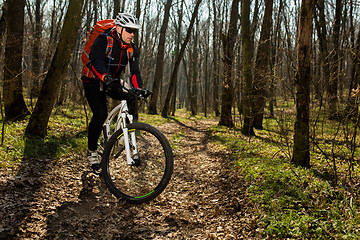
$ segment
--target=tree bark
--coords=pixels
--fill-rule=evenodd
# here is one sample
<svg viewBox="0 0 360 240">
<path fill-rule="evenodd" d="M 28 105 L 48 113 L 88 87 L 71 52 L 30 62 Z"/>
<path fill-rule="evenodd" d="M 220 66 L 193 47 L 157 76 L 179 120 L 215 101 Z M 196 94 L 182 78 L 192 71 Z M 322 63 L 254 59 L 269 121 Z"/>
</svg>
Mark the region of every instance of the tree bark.
<svg viewBox="0 0 360 240">
<path fill-rule="evenodd" d="M 271 41 L 270 39 L 270 35 L 272 27 L 272 18 L 273 0 L 265 0 L 265 11 L 263 20 L 262 25 L 260 39 L 259 43 L 257 56 L 255 69 L 254 86 L 254 103 L 253 107 L 254 115 L 254 127 L 258 129 L 263 129 L 263 119 L 266 97 L 266 89 L 268 89 L 269 83 L 269 68 L 268 70 L 269 62 Z"/>
<path fill-rule="evenodd" d="M 221 100 L 222 100 L 221 105 L 221 109 L 219 125 L 231 127 L 234 125 L 232 119 L 231 112 L 233 101 L 233 88 L 232 73 L 233 51 L 237 36 L 237 24 L 239 17 L 238 8 L 240 0 L 233 0 L 231 8 L 230 19 L 229 27 L 227 35 L 222 36 L 224 56 L 223 62 L 224 64 L 224 71 L 223 88 Z"/>
<path fill-rule="evenodd" d="M 165 44 L 166 32 L 168 25 L 172 0 L 168 0 L 165 6 L 165 9 L 163 22 L 160 31 L 160 35 L 158 49 L 158 53 L 156 62 L 156 66 L 153 85 L 152 90 L 153 93 L 150 100 L 149 105 L 148 113 L 151 114 L 157 114 L 157 101 L 159 97 L 160 87 L 160 85 L 162 81 L 163 76 L 164 58 Z"/>
<path fill-rule="evenodd" d="M 198 38 L 198 33 L 196 30 L 192 32 L 194 33 L 192 51 L 190 55 L 191 59 L 190 58 L 191 66 L 191 76 L 190 95 L 187 97 L 189 98 L 190 106 L 191 116 L 196 116 L 197 114 L 197 92 L 198 88 L 197 83 L 199 75 L 199 69 L 202 69 L 199 65 L 198 56 L 199 56 L 198 51 L 198 43 L 199 45 Z M 196 17 L 195 22 L 196 28 L 194 29 L 198 29 L 198 20 Z"/>
<path fill-rule="evenodd" d="M 67 67 L 70 61 L 70 58 L 75 46 L 77 35 L 73 32 L 77 32 L 78 28 L 81 24 L 82 15 L 81 12 L 84 0 L 70 0 L 63 27 L 59 37 L 59 41 L 49 69 L 44 81 L 39 97 L 26 129 L 26 134 L 34 136 L 45 137 L 49 118 L 59 92 L 59 89 L 63 80 L 63 76 L 66 75 Z"/>
<path fill-rule="evenodd" d="M 24 23 L 24 16 L 25 0 L 9 0 L 7 3 L 7 13 L 5 18 L 7 29 L 5 48 L 4 71 L 3 91 L 5 114 L 5 118 L 8 120 L 17 120 L 29 114 L 29 111 L 24 100 L 22 82 L 22 55 L 23 45 Z"/>
<path fill-rule="evenodd" d="M 327 35 L 326 23 L 325 16 L 325 7 L 324 0 L 318 0 L 317 7 L 319 15 L 315 20 L 316 28 L 318 34 L 320 50 L 320 54 L 322 63 L 323 77 L 324 81 L 322 82 L 327 82 L 326 80 L 330 78 L 329 56 L 328 48 Z M 320 100 L 324 97 L 320 94 L 322 94 L 323 90 L 322 88 L 322 84 L 319 84 L 320 86 L 318 90 L 317 90 Z"/>
<path fill-rule="evenodd" d="M 113 7 L 114 5 L 113 14 L 113 19 L 117 19 L 116 18 L 120 10 L 120 0 L 113 0 Z"/>
<path fill-rule="evenodd" d="M 208 69 L 209 63 L 208 65 L 209 59 L 210 47 L 210 36 L 209 31 L 205 31 L 206 36 L 204 38 L 204 43 L 205 41 L 204 48 L 204 52 L 205 56 L 204 67 L 204 108 L 203 113 L 204 111 L 204 116 L 207 117 L 207 111 L 210 100 L 209 99 L 210 94 L 209 87 L 210 87 L 209 82 L 209 73 Z M 211 27 L 210 26 L 210 15 L 207 21 L 207 26 Z"/>
<path fill-rule="evenodd" d="M 41 40 L 42 36 L 41 31 L 42 33 L 41 16 L 41 0 L 36 0 L 35 5 L 35 29 L 33 45 L 32 70 L 32 75 L 33 77 L 32 82 L 32 86 L 30 96 L 31 100 L 38 97 L 40 88 L 40 82 L 41 80 L 39 76 L 41 69 L 40 58 Z"/>
<path fill-rule="evenodd" d="M 252 68 L 252 62 L 253 54 L 251 41 L 250 34 L 250 23 L 249 19 L 250 13 L 250 0 L 243 0 L 242 3 L 241 26 L 242 41 L 243 63 L 243 88 L 242 86 L 243 94 L 243 106 L 244 122 L 242 130 L 242 133 L 248 136 L 255 135 L 253 124 L 253 112 L 252 108 L 253 100 L 253 91 Z"/>
<path fill-rule="evenodd" d="M 276 21 L 274 28 L 272 45 L 271 58 L 270 64 L 271 64 L 270 68 L 272 69 L 272 72 L 275 72 L 276 67 L 278 64 L 280 57 L 280 55 L 278 49 L 279 42 L 281 42 L 281 30 L 280 32 L 281 24 L 281 17 L 284 10 L 284 5 L 283 0 L 279 0 L 279 5 L 277 14 Z M 274 111 L 274 107 L 276 104 L 276 91 L 278 79 L 276 75 L 272 74 L 270 81 L 269 94 L 268 99 L 269 97 L 269 103 L 268 108 L 270 116 L 270 117 L 274 117 L 275 116 Z"/>
<path fill-rule="evenodd" d="M 190 38 L 191 33 L 195 20 L 196 19 L 199 7 L 202 0 L 197 0 L 190 22 L 185 39 L 181 46 L 180 52 L 179 53 L 176 57 L 174 68 L 171 75 L 169 87 L 162 111 L 162 115 L 163 117 L 167 117 L 169 111 L 170 103 L 171 96 L 174 90 L 177 77 L 178 70 L 186 48 L 188 42 Z"/>
<path fill-rule="evenodd" d="M 0 69 L 1 72 L 0 72 L 2 75 L 3 67 L 3 61 L 4 48 L 3 48 L 5 40 L 6 24 L 5 18 L 7 11 L 7 1 L 4 2 L 2 9 L 2 14 L 0 18 L 0 62 L 1 60 L 0 65 L 2 66 Z"/>
<path fill-rule="evenodd" d="M 297 52 L 297 70 L 295 78 L 296 90 L 296 118 L 294 131 L 295 131 L 294 137 L 293 156 L 291 161 L 296 165 L 306 167 L 310 167 L 310 155 L 309 132 L 309 119 L 310 97 L 311 69 L 311 51 L 313 22 L 313 13 L 315 6 L 315 0 L 302 0 L 299 21 L 299 28 Z"/>
<path fill-rule="evenodd" d="M 184 4 L 184 0 L 183 0 L 179 3 L 181 4 L 179 8 L 178 6 L 178 23 L 176 27 L 176 31 L 175 50 L 175 56 L 177 56 L 179 54 L 181 41 L 182 21 L 183 17 Z M 177 79 L 175 82 L 174 90 L 172 95 L 170 109 L 172 117 L 173 116 L 175 115 L 176 107 L 176 103 L 177 93 L 176 88 L 177 90 Z"/>
<path fill-rule="evenodd" d="M 333 28 L 333 49 L 332 53 L 330 57 L 332 62 L 332 66 L 331 73 L 329 80 L 328 89 L 329 119 L 337 119 L 338 117 L 337 107 L 338 103 L 337 92 L 338 94 L 339 62 L 339 46 L 340 26 L 342 10 L 342 0 L 336 0 L 335 16 Z"/>
<path fill-rule="evenodd" d="M 220 114 L 219 107 L 219 75 L 218 71 L 219 67 L 218 56 L 219 46 L 220 44 L 218 40 L 218 26 L 216 6 L 215 0 L 212 0 L 213 6 L 213 12 L 214 16 L 213 23 L 213 65 L 212 63 L 213 69 L 213 109 L 217 118 Z"/>
</svg>

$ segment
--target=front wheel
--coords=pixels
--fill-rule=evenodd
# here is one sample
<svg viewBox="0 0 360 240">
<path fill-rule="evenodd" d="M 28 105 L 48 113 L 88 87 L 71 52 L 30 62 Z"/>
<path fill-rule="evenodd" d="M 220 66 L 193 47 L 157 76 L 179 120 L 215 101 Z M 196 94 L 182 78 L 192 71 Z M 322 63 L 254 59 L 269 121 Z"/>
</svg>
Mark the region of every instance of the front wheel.
<svg viewBox="0 0 360 240">
<path fill-rule="evenodd" d="M 106 184 L 112 194 L 119 198 L 122 198 L 129 202 L 136 203 L 141 203 L 149 201 L 158 196 L 165 188 L 170 181 L 173 170 L 173 154 L 169 143 L 165 136 L 156 128 L 146 123 L 135 123 L 127 125 L 130 133 L 135 131 L 137 149 L 138 153 L 137 156 L 131 156 L 136 160 L 136 164 L 132 165 L 128 165 L 126 158 L 122 129 L 115 132 L 106 144 L 102 160 L 102 173 Z M 132 148 L 131 143 L 129 148 Z"/>
</svg>

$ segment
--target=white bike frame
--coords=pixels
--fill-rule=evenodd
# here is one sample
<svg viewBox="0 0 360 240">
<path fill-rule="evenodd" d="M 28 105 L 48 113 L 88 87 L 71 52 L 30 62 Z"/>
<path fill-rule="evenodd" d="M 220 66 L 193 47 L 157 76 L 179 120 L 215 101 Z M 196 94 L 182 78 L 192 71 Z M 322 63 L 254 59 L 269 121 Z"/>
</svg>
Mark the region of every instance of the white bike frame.
<svg viewBox="0 0 360 240">
<path fill-rule="evenodd" d="M 137 147 L 136 144 L 135 131 L 130 131 L 130 137 L 129 135 L 129 131 L 127 127 L 126 119 L 128 119 L 130 124 L 133 123 L 133 115 L 128 113 L 128 108 L 126 100 L 122 100 L 120 104 L 118 105 L 110 112 L 105 121 L 103 127 L 106 130 L 103 132 L 104 136 L 105 144 L 110 138 L 112 134 L 111 132 L 110 125 L 117 116 L 114 132 L 122 128 L 123 134 L 118 137 L 124 137 L 124 144 L 126 155 L 128 165 L 133 165 L 138 157 Z M 130 138 L 131 140 L 131 145 L 130 142 Z"/>
</svg>

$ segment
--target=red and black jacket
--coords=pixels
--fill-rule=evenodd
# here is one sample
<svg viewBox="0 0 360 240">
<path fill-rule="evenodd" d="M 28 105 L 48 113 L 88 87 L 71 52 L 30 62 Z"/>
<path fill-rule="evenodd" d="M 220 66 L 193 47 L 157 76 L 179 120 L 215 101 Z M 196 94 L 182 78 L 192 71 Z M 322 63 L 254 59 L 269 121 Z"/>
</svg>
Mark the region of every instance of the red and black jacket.
<svg viewBox="0 0 360 240">
<path fill-rule="evenodd" d="M 141 78 L 138 61 L 138 50 L 133 42 L 125 46 L 119 38 L 116 30 L 114 29 L 106 35 L 104 34 L 99 35 L 95 40 L 90 53 L 89 69 L 93 72 L 96 77 L 95 78 L 104 81 L 104 75 L 109 74 L 114 78 L 120 78 L 120 74 L 124 71 L 125 68 L 128 63 L 130 64 L 130 70 L 131 74 L 130 79 L 133 87 L 142 88 L 143 83 Z M 108 41 L 107 36 L 113 37 L 113 44 L 110 50 L 111 54 L 107 54 Z M 94 81 L 94 78 L 88 78 L 82 75 L 82 81 L 87 82 Z M 133 52 L 129 62 L 128 55 L 128 50 L 129 46 Z"/>
</svg>

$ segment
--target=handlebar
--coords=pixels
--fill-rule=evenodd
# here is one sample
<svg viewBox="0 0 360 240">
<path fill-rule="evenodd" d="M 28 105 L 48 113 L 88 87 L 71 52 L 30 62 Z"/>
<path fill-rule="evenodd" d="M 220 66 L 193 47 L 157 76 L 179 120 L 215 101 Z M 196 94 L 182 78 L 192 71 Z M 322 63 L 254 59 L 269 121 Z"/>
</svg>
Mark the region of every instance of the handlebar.
<svg viewBox="0 0 360 240">
<path fill-rule="evenodd" d="M 150 90 L 146 89 L 132 88 L 127 88 L 124 86 L 122 86 L 124 90 L 136 97 L 139 100 L 145 100 L 153 93 Z"/>
<path fill-rule="evenodd" d="M 124 91 L 129 93 L 135 97 L 139 100 L 146 100 L 152 94 L 153 94 L 150 90 L 146 89 L 134 88 L 136 87 L 130 88 L 126 87 L 125 84 L 121 84 L 121 82 L 119 79 L 115 78 L 116 79 L 111 78 L 106 82 L 107 86 L 113 85 L 112 84 L 118 82 L 120 82 L 120 85 L 121 87 Z"/>
</svg>

